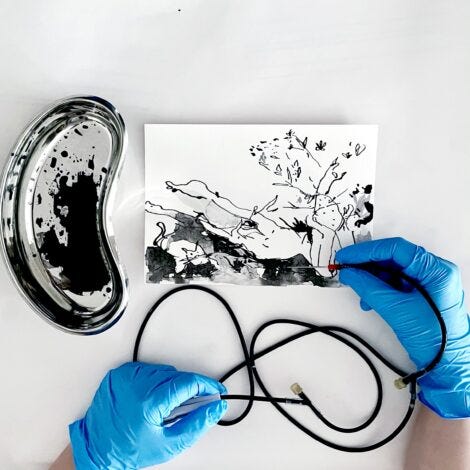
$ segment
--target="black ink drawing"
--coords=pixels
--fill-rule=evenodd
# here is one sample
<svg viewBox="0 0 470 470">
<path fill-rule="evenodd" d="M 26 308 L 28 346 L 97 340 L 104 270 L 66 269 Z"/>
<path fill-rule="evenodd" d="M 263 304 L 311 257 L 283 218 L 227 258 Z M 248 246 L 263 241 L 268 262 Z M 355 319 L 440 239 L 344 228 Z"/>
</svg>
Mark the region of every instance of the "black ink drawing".
<svg viewBox="0 0 470 470">
<path fill-rule="evenodd" d="M 329 154 L 330 143 L 325 138 L 313 140 L 313 149 L 309 149 L 309 138 L 292 129 L 271 139 L 261 140 L 248 147 L 243 165 L 250 166 L 250 170 L 270 173 L 272 192 L 267 195 L 265 200 L 255 201 L 248 207 L 244 207 L 230 194 L 226 194 L 221 187 L 211 187 L 199 179 L 166 181 L 161 191 L 168 195 L 146 202 L 146 229 L 150 236 L 145 256 L 148 282 L 219 282 L 258 285 L 314 284 L 320 286 L 337 285 L 334 274 L 326 266 L 334 261 L 336 251 L 344 246 L 370 237 L 370 226 L 373 218 L 372 183 L 356 183 L 347 178 L 354 161 L 362 158 L 367 147 L 364 142 L 349 142 L 336 154 Z"/>
</svg>

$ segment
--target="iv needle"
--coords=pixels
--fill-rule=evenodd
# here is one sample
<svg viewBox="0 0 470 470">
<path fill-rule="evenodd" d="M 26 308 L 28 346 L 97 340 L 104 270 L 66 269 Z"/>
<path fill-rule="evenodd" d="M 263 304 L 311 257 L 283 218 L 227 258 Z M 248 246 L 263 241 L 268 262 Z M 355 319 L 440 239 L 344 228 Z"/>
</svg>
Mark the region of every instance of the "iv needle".
<svg viewBox="0 0 470 470">
<path fill-rule="evenodd" d="M 323 268 L 331 270 L 335 270 L 339 269 L 336 267 L 339 265 L 334 265 L 316 266 L 308 265 L 304 266 L 300 265 L 296 266 L 285 267 L 288 269 L 303 268 L 303 269 L 308 268 L 312 269 Z"/>
</svg>

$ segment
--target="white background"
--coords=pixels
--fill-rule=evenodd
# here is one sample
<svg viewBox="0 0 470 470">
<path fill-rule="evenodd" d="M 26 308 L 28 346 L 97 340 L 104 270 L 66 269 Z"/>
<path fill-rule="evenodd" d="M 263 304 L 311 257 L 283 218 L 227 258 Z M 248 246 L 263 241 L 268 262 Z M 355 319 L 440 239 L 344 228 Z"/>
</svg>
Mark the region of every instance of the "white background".
<svg viewBox="0 0 470 470">
<path fill-rule="evenodd" d="M 0 467 L 7 469 L 43 469 L 67 443 L 67 424 L 83 414 L 104 372 L 130 358 L 133 339 L 148 306 L 166 288 L 143 284 L 143 123 L 267 123 L 376 124 L 380 126 L 377 166 L 375 236 L 403 235 L 461 264 L 466 289 L 470 289 L 469 155 L 470 79 L 470 4 L 466 1 L 316 1 L 310 0 L 258 1 L 52 0 L 2 0 L 0 4 L 0 151 L 2 163 L 23 126 L 50 102 L 71 94 L 92 93 L 103 96 L 118 106 L 128 125 L 130 145 L 120 183 L 114 217 L 119 246 L 131 283 L 131 300 L 124 318 L 109 331 L 96 337 L 77 337 L 58 332 L 35 315 L 18 296 L 2 265 L 0 269 L 0 407 Z M 401 466 L 408 431 L 386 447 L 363 456 L 335 452 L 314 442 L 290 426 L 270 407 L 259 403 L 245 422 L 229 429 L 214 428 L 197 446 L 165 467 L 177 469 L 204 468 L 395 469 Z M 341 424 L 353 424 L 366 414 L 373 397 L 368 373 L 339 346 L 320 339 L 312 339 L 259 364 L 273 392 L 286 394 L 292 378 L 300 381 L 330 418 Z M 352 291 L 340 290 L 219 287 L 238 313 L 247 336 L 264 320 L 281 314 L 318 322 L 348 325 L 405 367 L 410 365 L 385 324 L 373 313 L 361 313 Z M 236 360 L 239 352 L 221 312 L 212 302 L 197 295 L 180 300 L 161 311 L 161 324 L 152 323 L 142 346 L 144 359 L 170 361 L 181 367 L 216 374 Z M 376 427 L 349 442 L 366 442 L 384 434 L 395 423 L 405 404 L 405 394 L 390 389 L 391 374 L 383 374 L 387 384 L 387 406 Z M 233 382 L 234 392 L 244 385 Z M 313 421 L 314 429 L 325 432 Z M 182 340 L 189 334 L 193 342 Z"/>
</svg>

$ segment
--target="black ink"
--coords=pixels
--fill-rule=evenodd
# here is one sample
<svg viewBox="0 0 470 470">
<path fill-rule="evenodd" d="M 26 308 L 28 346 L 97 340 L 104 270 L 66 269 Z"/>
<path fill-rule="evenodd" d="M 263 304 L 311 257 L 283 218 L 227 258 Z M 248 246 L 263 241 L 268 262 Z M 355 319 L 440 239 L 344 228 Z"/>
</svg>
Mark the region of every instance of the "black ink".
<svg viewBox="0 0 470 470">
<path fill-rule="evenodd" d="M 299 221 L 298 219 L 294 219 L 294 223 L 291 228 L 297 233 L 306 233 L 309 243 L 313 243 L 313 228 L 303 221 Z"/>
<path fill-rule="evenodd" d="M 58 181 L 59 190 L 53 197 L 53 210 L 56 217 L 67 232 L 67 244 L 61 243 L 57 237 L 54 225 L 45 233 L 40 251 L 44 258 L 53 266 L 62 268 L 61 276 L 67 289 L 77 294 L 102 290 L 110 280 L 101 249 L 100 241 L 96 225 L 96 215 L 98 198 L 96 186 L 92 176 L 79 173 L 75 181 L 71 186 L 67 185 L 68 180 L 67 176 L 60 177 Z"/>
<path fill-rule="evenodd" d="M 260 260 L 265 269 L 262 278 L 262 284 L 268 285 L 302 284 L 308 282 L 323 287 L 328 285 L 328 280 L 318 274 L 315 270 L 308 267 L 309 263 L 303 255 L 297 255 L 288 259 L 274 259 Z"/>
<path fill-rule="evenodd" d="M 358 143 L 357 143 L 355 147 L 355 155 L 358 156 L 366 150 L 366 145 L 362 145 Z"/>
<path fill-rule="evenodd" d="M 158 246 L 147 246 L 146 251 L 145 258 L 147 266 L 150 272 L 149 281 L 151 282 L 158 283 L 164 279 L 168 279 L 170 275 L 175 273 L 176 263 L 174 257 Z"/>
<path fill-rule="evenodd" d="M 355 222 L 355 226 L 358 227 L 365 225 L 372 221 L 373 218 L 374 208 L 373 204 L 369 201 L 367 201 L 363 203 L 365 208 L 367 212 L 368 210 L 368 215 L 367 215 L 361 219 Z"/>
<path fill-rule="evenodd" d="M 14 188 L 13 184 L 8 184 L 10 185 L 7 185 L 6 189 L 8 196 L 8 200 L 11 201 L 12 199 Z"/>
</svg>

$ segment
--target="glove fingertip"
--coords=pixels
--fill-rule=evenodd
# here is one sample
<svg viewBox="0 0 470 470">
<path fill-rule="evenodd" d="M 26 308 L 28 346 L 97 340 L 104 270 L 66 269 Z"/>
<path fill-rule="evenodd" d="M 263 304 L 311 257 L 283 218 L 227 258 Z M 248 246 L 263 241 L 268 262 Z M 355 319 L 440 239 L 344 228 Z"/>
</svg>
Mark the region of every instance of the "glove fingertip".
<svg viewBox="0 0 470 470">
<path fill-rule="evenodd" d="M 226 400 L 220 400 L 218 401 L 213 403 L 208 406 L 207 415 L 209 420 L 211 424 L 216 424 L 223 416 L 226 412 L 228 408 L 228 405 Z"/>
<path fill-rule="evenodd" d="M 362 278 L 362 273 L 360 270 L 352 268 L 345 268 L 339 271 L 339 281 L 343 284 L 347 285 L 351 285 L 358 281 Z"/>
<path fill-rule="evenodd" d="M 348 252 L 351 251 L 347 249 L 350 247 L 345 247 L 336 252 L 335 257 L 335 262 L 340 263 L 346 263 L 351 260 L 348 260 Z"/>
<path fill-rule="evenodd" d="M 355 263 L 369 261 L 370 259 L 370 253 L 373 246 L 374 241 L 365 241 L 359 243 L 353 244 L 342 248 L 336 252 L 335 256 L 335 260 L 340 263 Z"/>
<path fill-rule="evenodd" d="M 372 308 L 368 303 L 361 299 L 360 302 L 360 306 L 363 311 L 371 311 L 372 309 Z"/>
<path fill-rule="evenodd" d="M 198 380 L 202 381 L 204 384 L 204 386 L 201 394 L 223 394 L 227 393 L 227 389 L 226 388 L 223 384 L 217 381 L 217 380 L 210 377 L 198 375 Z"/>
</svg>

